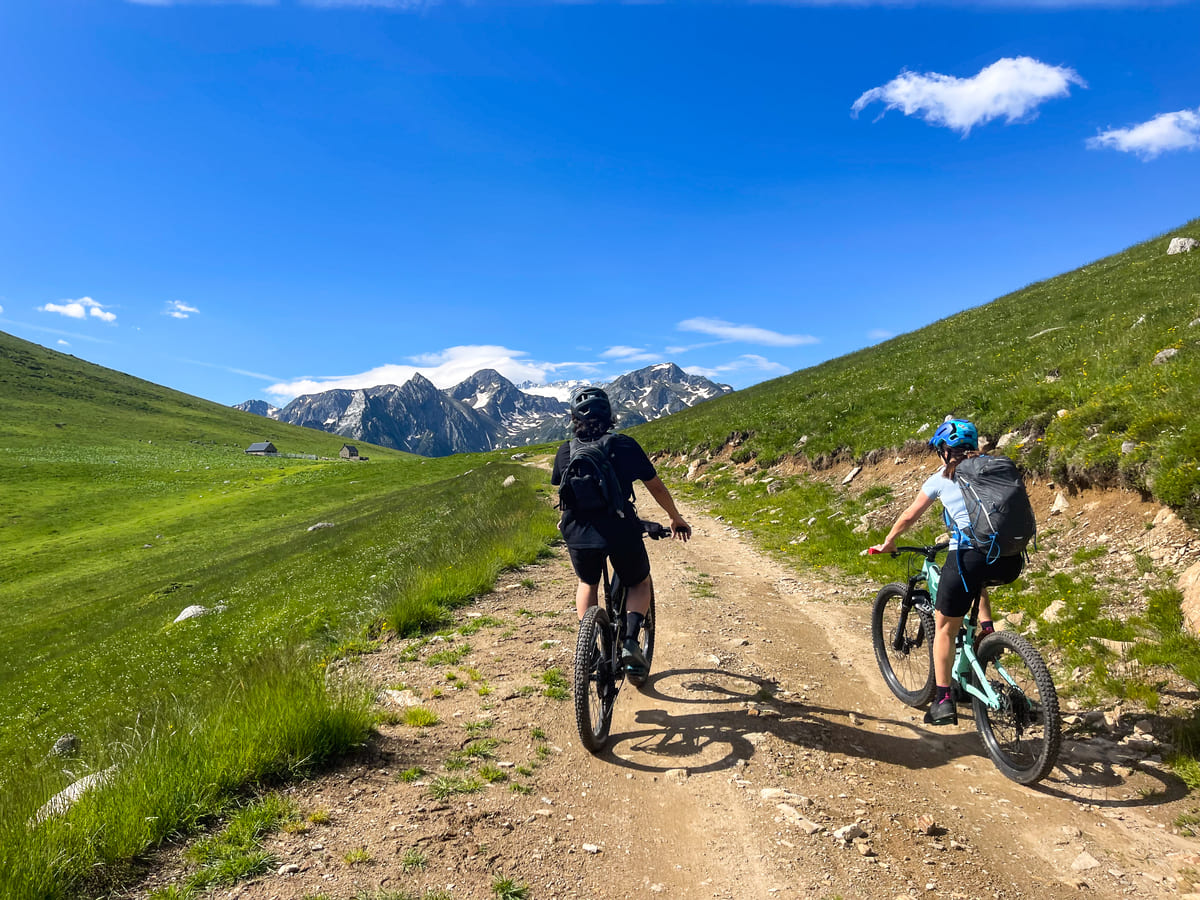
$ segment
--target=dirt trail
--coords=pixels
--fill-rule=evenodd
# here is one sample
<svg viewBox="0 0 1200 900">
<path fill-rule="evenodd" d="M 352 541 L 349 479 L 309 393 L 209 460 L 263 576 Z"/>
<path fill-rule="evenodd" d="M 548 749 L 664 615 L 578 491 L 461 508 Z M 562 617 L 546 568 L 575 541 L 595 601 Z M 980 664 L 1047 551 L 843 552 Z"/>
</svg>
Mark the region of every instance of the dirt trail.
<svg viewBox="0 0 1200 900">
<path fill-rule="evenodd" d="M 270 839 L 283 874 L 270 874 L 219 894 L 244 898 L 356 897 L 356 893 L 445 891 L 452 897 L 491 897 L 497 877 L 528 886 L 530 898 L 712 897 L 731 898 L 1061 897 L 1085 891 L 1096 897 L 1180 896 L 1200 868 L 1200 847 L 1164 828 L 1181 810 L 1182 784 L 1156 769 L 1121 771 L 1065 742 L 1062 764 L 1040 790 L 1023 788 L 1002 778 L 985 755 L 966 706 L 955 729 L 931 729 L 887 692 L 874 662 L 869 633 L 870 600 L 878 585 L 861 581 L 835 584 L 791 572 L 757 553 L 719 523 L 685 509 L 696 530 L 691 544 L 661 541 L 650 546 L 659 606 L 654 672 L 643 693 L 626 686 L 618 700 L 609 752 L 595 758 L 578 743 L 571 701 L 544 696 L 546 670 L 571 671 L 575 628 L 572 573 L 564 554 L 504 579 L 498 590 L 464 612 L 462 622 L 485 625 L 473 635 L 414 648 L 398 640 L 362 663 L 378 684 L 400 688 L 397 711 L 415 695 L 441 719 L 429 728 L 386 724 L 368 747 L 341 768 L 291 791 L 303 810 L 327 812 L 328 822 Z M 437 778 L 468 777 L 483 764 L 497 781 L 476 792 L 433 798 Z M 448 755 L 480 737 L 497 741 L 490 761 L 448 762 Z M 431 655 L 467 643 L 471 649 L 461 660 L 428 664 Z M 168 860 L 150 887 L 177 879 L 184 869 Z M 839 841 L 833 832 L 855 824 L 865 835 L 856 841 Z M 415 765 L 425 771 L 415 782 L 396 778 Z"/>
</svg>

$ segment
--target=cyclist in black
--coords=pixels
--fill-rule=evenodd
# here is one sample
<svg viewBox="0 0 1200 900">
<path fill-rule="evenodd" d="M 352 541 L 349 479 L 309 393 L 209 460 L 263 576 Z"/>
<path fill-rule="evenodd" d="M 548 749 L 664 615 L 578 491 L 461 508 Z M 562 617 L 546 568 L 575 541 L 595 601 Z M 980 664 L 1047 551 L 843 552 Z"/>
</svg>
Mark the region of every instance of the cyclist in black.
<svg viewBox="0 0 1200 900">
<path fill-rule="evenodd" d="M 651 596 L 650 564 L 644 543 L 642 527 L 633 504 L 633 483 L 639 479 L 669 517 L 673 537 L 687 542 L 693 530 L 679 513 L 670 493 L 642 448 L 635 440 L 625 435 L 615 434 L 607 440 L 607 452 L 621 489 L 624 505 L 623 516 L 612 514 L 584 516 L 569 508 L 563 508 L 559 526 L 579 581 L 576 596 L 577 614 L 581 620 L 589 607 L 598 604 L 598 588 L 606 558 L 610 559 L 614 570 L 628 587 L 626 624 L 622 656 L 627 671 L 636 677 L 648 674 L 648 665 L 637 639 Z M 611 404 L 606 392 L 598 388 L 584 388 L 573 395 L 571 406 L 571 418 L 576 438 L 583 442 L 599 441 L 615 426 Z M 560 445 L 555 458 L 551 481 L 555 485 L 561 484 L 570 460 L 571 441 Z"/>
</svg>

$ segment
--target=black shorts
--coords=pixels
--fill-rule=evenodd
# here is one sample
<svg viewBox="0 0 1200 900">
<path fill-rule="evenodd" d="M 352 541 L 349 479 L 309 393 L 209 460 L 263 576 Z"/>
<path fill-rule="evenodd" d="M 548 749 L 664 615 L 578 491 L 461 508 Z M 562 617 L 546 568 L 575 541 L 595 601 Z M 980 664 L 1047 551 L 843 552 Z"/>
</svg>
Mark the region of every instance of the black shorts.
<svg viewBox="0 0 1200 900">
<path fill-rule="evenodd" d="M 568 548 L 571 561 L 579 580 L 586 584 L 597 585 L 602 578 L 605 559 L 611 558 L 613 569 L 619 576 L 622 583 L 627 586 L 634 586 L 645 580 L 650 574 L 651 568 L 649 558 L 643 541 L 640 537 L 633 541 L 621 543 L 612 548 L 597 549 L 591 548 Z"/>
<path fill-rule="evenodd" d="M 1009 584 L 1019 576 L 1024 566 L 1024 555 L 1001 557 L 989 564 L 985 552 L 973 549 L 949 550 L 946 563 L 942 566 L 935 607 L 937 611 L 948 617 L 964 617 L 969 611 L 972 604 L 984 586 Z"/>
</svg>

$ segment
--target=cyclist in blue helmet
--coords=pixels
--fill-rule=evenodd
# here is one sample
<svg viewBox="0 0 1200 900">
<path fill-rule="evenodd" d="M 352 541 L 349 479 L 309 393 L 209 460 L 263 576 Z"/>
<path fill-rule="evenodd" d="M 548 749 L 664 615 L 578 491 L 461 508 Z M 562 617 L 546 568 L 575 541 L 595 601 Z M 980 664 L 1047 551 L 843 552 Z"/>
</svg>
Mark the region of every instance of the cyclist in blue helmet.
<svg viewBox="0 0 1200 900">
<path fill-rule="evenodd" d="M 879 552 L 892 552 L 896 549 L 895 540 L 913 525 L 936 500 L 941 500 L 947 518 L 953 526 L 949 552 L 943 567 L 935 604 L 935 630 L 933 650 L 936 689 L 932 705 L 925 717 L 926 724 L 945 725 L 957 723 L 956 705 L 951 693 L 950 678 L 955 652 L 954 642 L 964 616 L 969 611 L 976 596 L 980 597 L 978 637 L 982 637 L 995 630 L 986 585 L 1009 584 L 1019 576 L 1024 564 L 1024 556 L 1001 557 L 989 563 L 986 553 L 971 546 L 959 546 L 957 533 L 970 530 L 970 518 L 960 489 L 954 480 L 955 469 L 963 459 L 978 455 L 978 430 L 972 422 L 948 417 L 936 430 L 929 443 L 944 465 L 926 480 L 916 498 L 900 515 L 882 543 L 871 548 Z"/>
</svg>

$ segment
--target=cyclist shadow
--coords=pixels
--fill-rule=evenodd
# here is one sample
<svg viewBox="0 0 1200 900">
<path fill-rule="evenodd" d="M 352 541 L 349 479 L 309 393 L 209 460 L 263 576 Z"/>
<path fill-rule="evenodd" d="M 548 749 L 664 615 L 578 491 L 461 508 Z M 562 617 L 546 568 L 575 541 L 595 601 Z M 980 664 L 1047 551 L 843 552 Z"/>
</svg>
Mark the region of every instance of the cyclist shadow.
<svg viewBox="0 0 1200 900">
<path fill-rule="evenodd" d="M 733 708 L 709 709 L 680 714 L 659 707 L 639 710 L 633 715 L 638 728 L 620 731 L 615 724 L 604 758 L 616 765 L 655 774 L 685 767 L 689 775 L 731 769 L 751 761 L 769 735 L 794 746 L 872 760 L 895 762 L 912 769 L 936 768 L 952 757 L 978 757 L 981 749 L 974 733 L 937 735 L 935 740 L 913 723 L 854 712 L 857 724 L 850 721 L 850 710 L 821 707 L 776 696 L 770 679 L 757 678 L 719 669 L 674 669 L 655 674 L 642 688 L 643 695 L 664 705 L 709 706 L 739 704 Z M 895 729 L 908 732 L 908 736 L 890 733 Z"/>
<path fill-rule="evenodd" d="M 1186 798 L 1190 788 L 1182 778 L 1155 765 L 1132 765 L 1129 760 L 1113 760 L 1108 749 L 1093 750 L 1084 743 L 1064 741 L 1056 767 L 1038 789 L 1052 796 L 1105 808 L 1132 808 L 1162 805 Z"/>
</svg>

